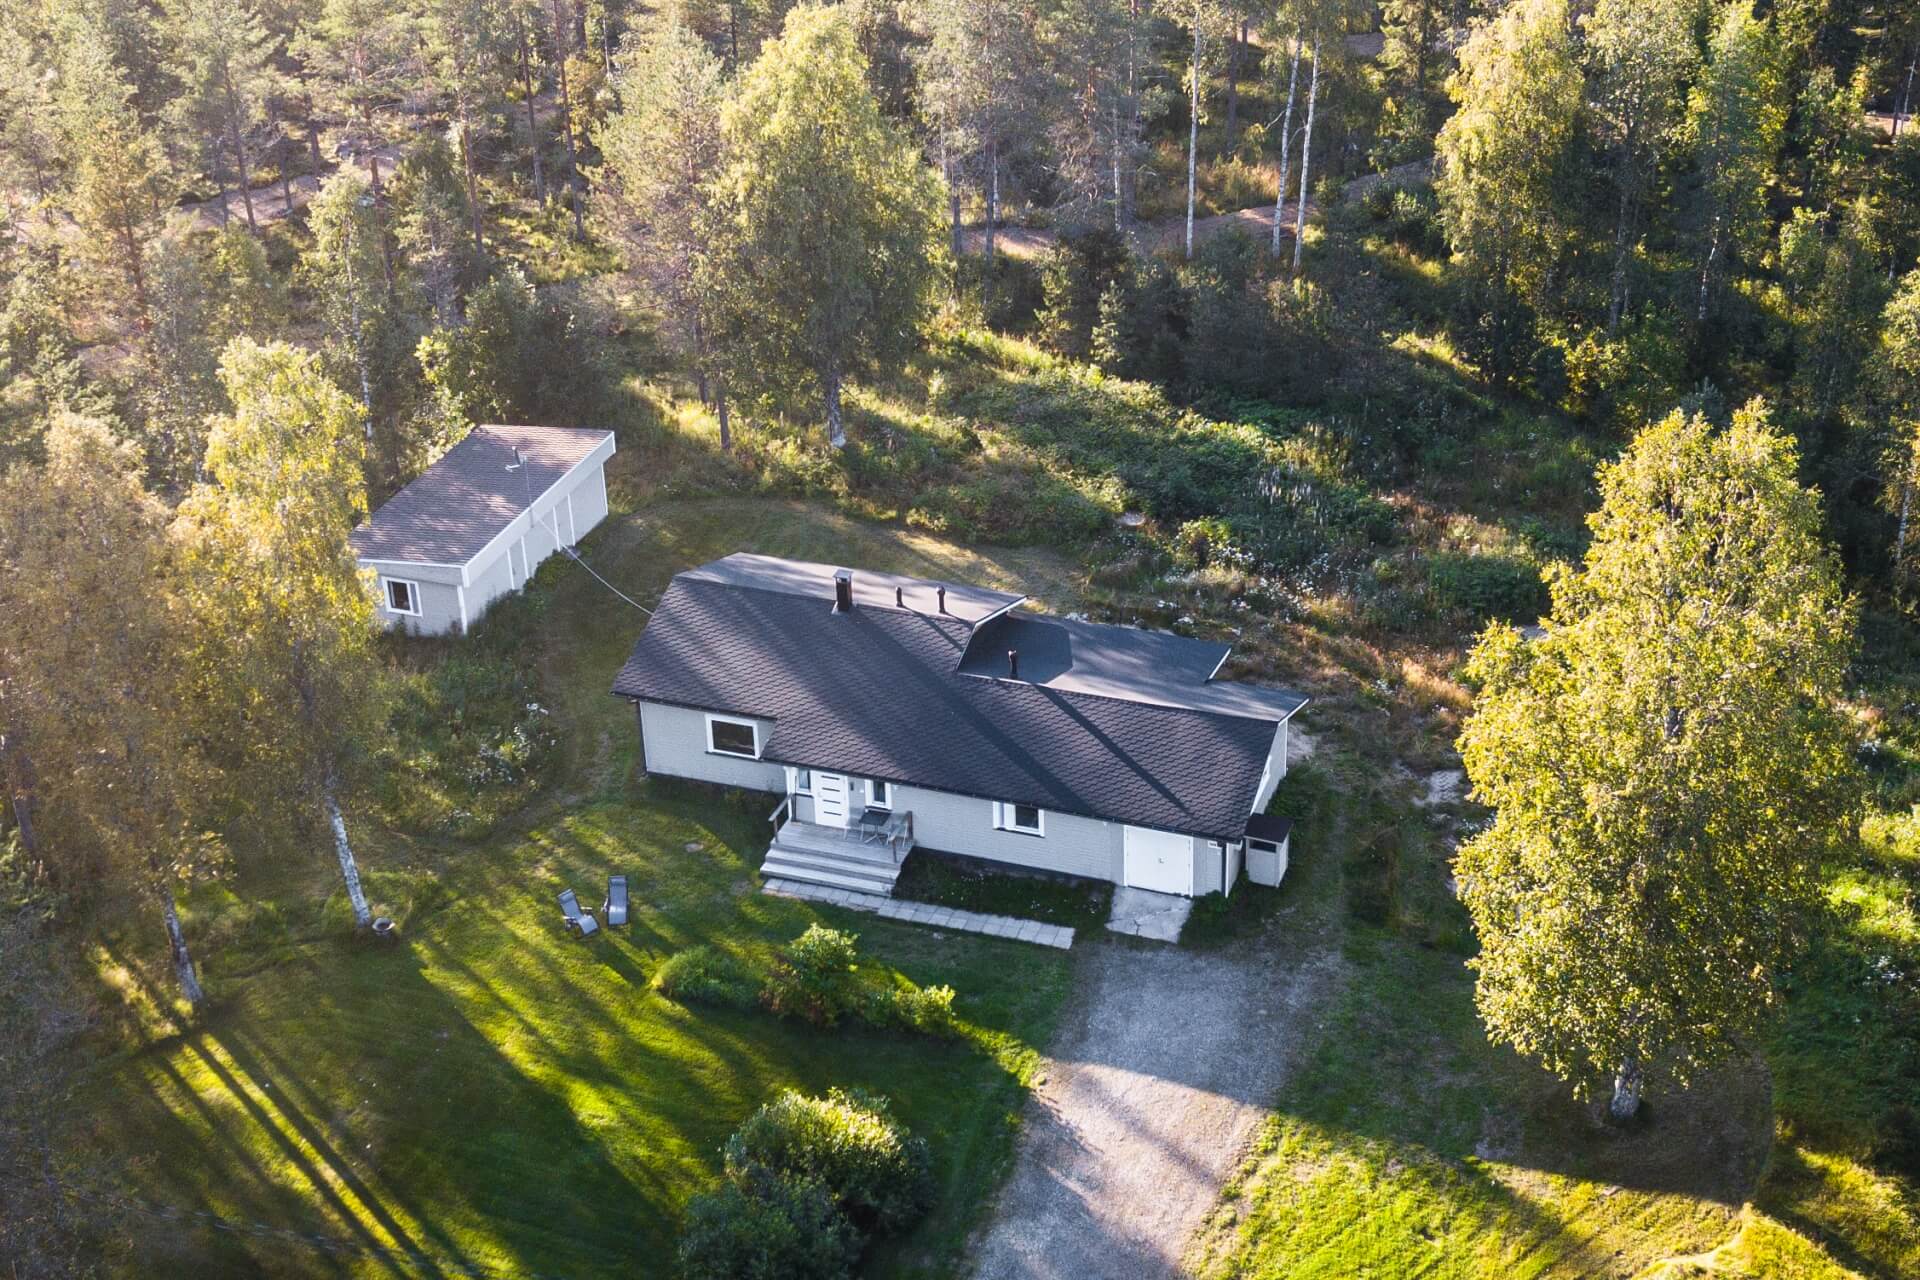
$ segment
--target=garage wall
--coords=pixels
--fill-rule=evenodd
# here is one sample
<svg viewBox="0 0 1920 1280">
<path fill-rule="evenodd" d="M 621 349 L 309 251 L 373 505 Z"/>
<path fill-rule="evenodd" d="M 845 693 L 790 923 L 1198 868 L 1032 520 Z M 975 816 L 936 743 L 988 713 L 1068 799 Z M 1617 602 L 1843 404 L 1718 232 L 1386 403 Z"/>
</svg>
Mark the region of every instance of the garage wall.
<svg viewBox="0 0 1920 1280">
<path fill-rule="evenodd" d="M 376 613 L 384 626 L 417 634 L 434 635 L 459 633 L 460 624 L 458 570 L 426 565 L 415 566 L 387 563 L 369 566 L 369 562 L 361 561 L 362 567 L 371 567 L 375 570 Z M 410 581 L 417 585 L 421 613 L 417 616 L 397 613 L 387 608 L 385 582 L 388 577 Z"/>
</svg>

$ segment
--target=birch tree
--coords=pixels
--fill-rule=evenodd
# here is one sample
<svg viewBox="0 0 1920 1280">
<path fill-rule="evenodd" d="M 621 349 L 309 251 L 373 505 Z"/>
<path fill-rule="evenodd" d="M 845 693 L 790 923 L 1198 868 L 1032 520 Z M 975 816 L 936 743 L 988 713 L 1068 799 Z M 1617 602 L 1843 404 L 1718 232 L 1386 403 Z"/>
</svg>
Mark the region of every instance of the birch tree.
<svg viewBox="0 0 1920 1280">
<path fill-rule="evenodd" d="M 581 240 L 585 234 L 582 187 L 575 141 L 574 110 L 567 64 L 571 48 L 577 43 L 569 29 L 568 0 L 549 0 L 553 39 L 552 52 L 560 98 L 560 116 L 567 160 L 574 237 Z"/>
<path fill-rule="evenodd" d="M 1882 313 L 1878 348 L 1873 371 L 1881 398 L 1888 408 L 1890 444 L 1885 453 L 1886 495 L 1896 517 L 1895 535 L 1891 551 L 1896 597 L 1904 601 L 1910 598 L 1911 587 L 1920 564 L 1920 546 L 1916 546 L 1914 509 L 1915 488 L 1920 482 L 1920 267 L 1902 277 Z"/>
<path fill-rule="evenodd" d="M 721 63 L 705 42 L 681 23 L 668 23 L 629 43 L 614 81 L 621 105 L 606 121 L 595 141 L 605 160 L 600 207 L 628 250 L 629 263 L 668 322 L 668 335 L 694 368 L 702 401 L 716 405 L 722 450 L 730 449 L 730 414 L 723 364 L 717 359 L 716 300 L 698 268 L 712 230 L 711 186 L 723 159 L 721 114 L 724 92 Z"/>
<path fill-rule="evenodd" d="M 1601 503 L 1583 568 L 1554 580 L 1552 616 L 1539 640 L 1497 623 L 1481 637 L 1468 666 L 1479 696 L 1459 742 L 1476 797 L 1495 810 L 1493 826 L 1461 846 L 1454 868 L 1477 935 L 1476 1002 L 1489 1033 L 1587 1092 L 1611 1085 L 1610 1114 L 1631 1119 L 1650 1075 L 1687 1082 L 1701 1069 L 1738 1051 L 1776 1001 L 1780 976 L 1818 899 L 1822 860 L 1843 840 L 1853 797 L 1850 730 L 1840 708 L 1856 610 L 1842 590 L 1838 558 L 1824 540 L 1819 495 L 1798 485 L 1795 448 L 1749 408 L 1726 431 L 1678 413 L 1645 431 L 1600 477 Z"/>
<path fill-rule="evenodd" d="M 330 363 L 350 381 L 358 395 L 369 440 L 373 429 L 374 415 L 391 366 L 390 353 L 395 341 L 395 311 L 392 292 L 382 286 L 382 253 L 385 237 L 368 181 L 357 172 L 343 169 L 325 182 L 309 208 L 312 242 L 296 267 L 295 278 L 314 292 L 324 334 L 324 348 Z"/>
<path fill-rule="evenodd" d="M 1302 49 L 1302 26 L 1296 21 L 1288 43 L 1286 60 L 1288 67 L 1286 98 L 1282 116 L 1278 182 L 1271 236 L 1271 256 L 1277 260 L 1281 254 L 1285 204 L 1291 173 L 1291 145 L 1293 133 L 1292 123 L 1297 92 L 1299 67 Z"/>
<path fill-rule="evenodd" d="M 24 762 L 36 781 L 30 809 L 36 841 L 55 884 L 78 895 L 121 890 L 151 909 L 160 922 L 181 995 L 192 1009 L 205 1000 L 176 904 L 177 885 L 207 861 L 210 845 L 199 838 L 195 820 L 209 778 L 189 727 L 180 618 L 175 614 L 165 509 L 143 488 L 135 453 L 96 422 L 63 413 L 49 427 L 44 465 L 18 465 L 0 477 L 0 613 L 0 727 L 15 774 Z"/>
<path fill-rule="evenodd" d="M 714 231 L 710 252 L 700 265 L 732 336 L 727 360 L 732 378 L 776 393 L 806 379 L 819 389 L 832 446 L 846 443 L 841 396 L 847 376 L 902 356 L 916 346 L 942 271 L 938 185 L 910 138 L 882 114 L 867 85 L 864 62 L 847 16 L 832 8 L 804 6 L 790 12 L 784 29 L 741 78 L 721 117 L 725 162 L 713 185 Z"/>
<path fill-rule="evenodd" d="M 1050 131 L 1051 153 L 1063 180 L 1074 193 L 1073 205 L 1088 213 L 1105 206 L 1103 219 L 1123 234 L 1131 221 L 1130 193 L 1143 150 L 1143 122 L 1164 113 L 1168 101 L 1164 87 L 1148 82 L 1140 68 L 1140 50 L 1147 45 L 1147 10 L 1140 0 L 1064 0 L 1044 11 L 1043 38 L 1053 67 L 1058 105 Z"/>
<path fill-rule="evenodd" d="M 1689 96 L 1685 135 L 1695 170 L 1688 228 L 1694 266 L 1696 323 L 1707 322 L 1714 294 L 1731 273 L 1733 261 L 1743 254 L 1756 256 L 1765 248 L 1768 194 L 1788 115 L 1779 56 L 1765 23 L 1754 15 L 1750 0 L 1729 0 L 1715 18 L 1706 63 Z"/>
<path fill-rule="evenodd" d="M 351 399 L 326 380 L 317 358 L 281 343 L 264 346 L 241 338 L 224 353 L 221 374 L 234 412 L 215 420 L 209 434 L 207 469 L 212 479 L 183 502 L 174 527 L 185 559 L 191 613 L 200 621 L 199 647 L 190 666 L 197 680 L 196 699 L 212 723 L 239 726 L 228 763 L 251 804 L 271 818 L 316 811 L 331 841 L 357 927 L 372 919 L 339 798 L 352 753 L 376 729 L 381 717 L 374 596 L 347 543 L 351 530 L 366 512 L 360 413 Z"/>
<path fill-rule="evenodd" d="M 1609 171 L 1616 198 L 1607 331 L 1618 328 L 1630 301 L 1630 266 L 1642 215 L 1660 163 L 1671 153 L 1684 110 L 1686 86 L 1699 64 L 1691 31 L 1700 7 L 1695 0 L 1601 0 L 1583 20 L 1594 114 L 1609 154 Z"/>
</svg>

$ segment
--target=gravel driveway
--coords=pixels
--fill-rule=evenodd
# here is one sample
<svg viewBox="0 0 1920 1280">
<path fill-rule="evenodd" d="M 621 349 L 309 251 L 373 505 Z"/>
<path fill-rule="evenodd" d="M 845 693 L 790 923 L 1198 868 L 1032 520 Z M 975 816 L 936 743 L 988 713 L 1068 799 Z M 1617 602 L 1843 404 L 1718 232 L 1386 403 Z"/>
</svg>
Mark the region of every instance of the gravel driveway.
<svg viewBox="0 0 1920 1280">
<path fill-rule="evenodd" d="M 1339 964 L 1334 954 L 1257 942 L 1203 954 L 1173 947 L 1104 942 L 1087 946 L 1080 963 L 1079 994 L 1049 1055 L 1048 1075 L 1031 1100 L 1014 1172 L 974 1247 L 977 1280 L 1150 1280 L 1181 1275 L 1180 1257 L 1269 1107 L 1292 1055 L 1297 1026 L 1332 983 Z"/>
</svg>

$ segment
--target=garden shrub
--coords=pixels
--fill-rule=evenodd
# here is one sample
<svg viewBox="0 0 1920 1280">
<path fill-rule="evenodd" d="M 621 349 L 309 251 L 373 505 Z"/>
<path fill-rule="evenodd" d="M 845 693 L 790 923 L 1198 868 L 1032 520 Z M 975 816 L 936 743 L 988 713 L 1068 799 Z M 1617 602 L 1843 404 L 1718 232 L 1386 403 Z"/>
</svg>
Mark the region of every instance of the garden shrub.
<svg viewBox="0 0 1920 1280">
<path fill-rule="evenodd" d="M 851 1222 L 840 1210 L 833 1192 L 818 1183 L 781 1176 L 767 1169 L 751 1169 L 734 1176 L 720 1190 L 695 1197 L 688 1206 L 687 1224 L 678 1250 L 681 1272 L 687 1280 L 846 1280 L 856 1261 L 862 1244 Z"/>
<path fill-rule="evenodd" d="M 824 1099 L 789 1090 L 762 1106 L 729 1140 L 724 1150 L 727 1175 L 736 1184 L 754 1185 L 763 1171 L 785 1182 L 826 1187 L 859 1229 L 885 1235 L 904 1231 L 925 1212 L 933 1191 L 925 1141 L 912 1137 L 890 1114 L 887 1100 L 862 1092 L 835 1088 Z"/>
<path fill-rule="evenodd" d="M 951 986 L 943 984 L 938 986 L 895 988 L 888 993 L 888 1013 L 890 1021 L 903 1028 L 934 1036 L 951 1036 L 958 1031 L 958 1022 L 952 1006 L 956 992 Z"/>
<path fill-rule="evenodd" d="M 702 1003 L 724 1007 L 747 1008 L 756 1005 L 760 994 L 759 984 L 754 975 L 737 959 L 706 944 L 698 944 L 675 953 L 661 965 L 653 980 L 655 988 L 672 999 L 685 1003 Z"/>
<path fill-rule="evenodd" d="M 1545 612 L 1548 605 L 1547 589 L 1536 564 L 1510 555 L 1439 552 L 1429 564 L 1429 586 L 1443 609 L 1469 614 L 1478 619 L 1496 618 L 1509 621 L 1531 622 Z"/>
<path fill-rule="evenodd" d="M 767 1003 L 777 1013 L 799 1017 L 820 1026 L 833 1026 L 842 1015 L 855 1008 L 860 994 L 855 970 L 857 936 L 814 923 L 790 945 L 774 967 L 766 988 Z"/>
</svg>

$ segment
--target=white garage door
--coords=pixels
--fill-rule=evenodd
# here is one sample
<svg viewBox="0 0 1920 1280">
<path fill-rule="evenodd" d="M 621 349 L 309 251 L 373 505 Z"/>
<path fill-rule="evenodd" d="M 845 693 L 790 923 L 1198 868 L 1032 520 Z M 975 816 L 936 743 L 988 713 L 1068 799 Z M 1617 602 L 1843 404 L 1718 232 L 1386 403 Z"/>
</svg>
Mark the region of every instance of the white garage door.
<svg viewBox="0 0 1920 1280">
<path fill-rule="evenodd" d="M 1123 878 L 1126 886 L 1173 894 L 1190 895 L 1192 891 L 1192 842 L 1189 837 L 1159 830 L 1127 826 L 1124 830 Z"/>
</svg>

